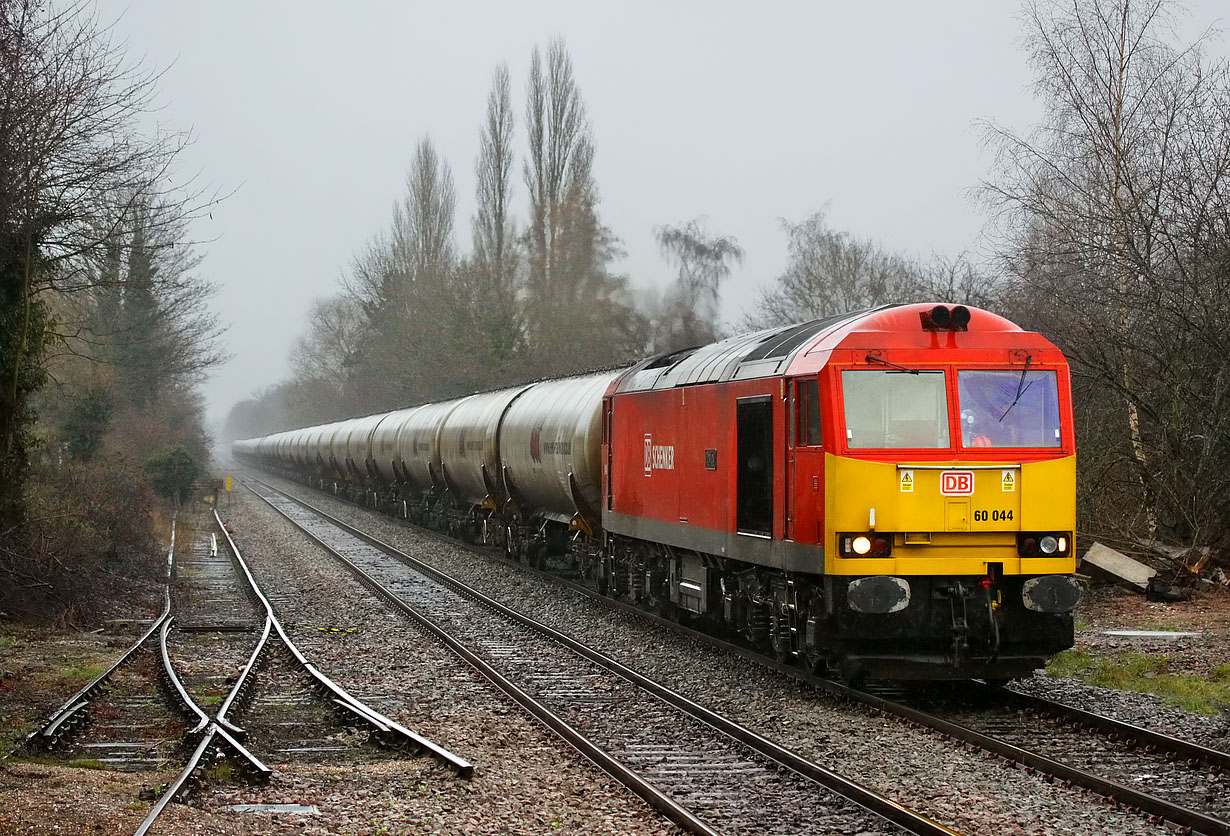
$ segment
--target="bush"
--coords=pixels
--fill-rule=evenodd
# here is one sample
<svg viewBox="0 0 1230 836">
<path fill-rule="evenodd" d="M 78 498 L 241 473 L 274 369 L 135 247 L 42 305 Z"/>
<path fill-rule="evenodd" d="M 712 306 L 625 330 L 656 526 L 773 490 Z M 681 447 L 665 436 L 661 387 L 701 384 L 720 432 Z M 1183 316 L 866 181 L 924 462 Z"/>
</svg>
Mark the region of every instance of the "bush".
<svg viewBox="0 0 1230 836">
<path fill-rule="evenodd" d="M 84 624 L 106 613 L 116 599 L 134 596 L 162 580 L 162 548 L 155 543 L 150 512 L 152 497 L 142 473 L 120 461 L 82 463 L 69 461 L 63 464 L 41 463 L 34 467 L 25 494 L 27 517 L 19 527 L 0 533 L 0 609 L 12 616 Z"/>
<path fill-rule="evenodd" d="M 188 500 L 193 482 L 201 472 L 200 464 L 182 445 L 176 445 L 165 450 L 148 460 L 144 467 L 154 491 L 159 495 L 174 502 L 177 507 Z"/>
</svg>

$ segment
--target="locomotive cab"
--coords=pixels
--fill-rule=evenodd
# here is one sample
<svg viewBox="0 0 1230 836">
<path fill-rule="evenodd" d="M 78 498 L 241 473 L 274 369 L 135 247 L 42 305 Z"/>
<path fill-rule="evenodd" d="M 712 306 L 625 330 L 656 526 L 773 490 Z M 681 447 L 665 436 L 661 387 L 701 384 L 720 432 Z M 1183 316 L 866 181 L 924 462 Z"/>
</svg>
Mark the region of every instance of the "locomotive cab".
<svg viewBox="0 0 1230 836">
<path fill-rule="evenodd" d="M 1039 337 L 1014 329 L 1008 341 L 999 318 L 979 311 L 968 331 L 903 330 L 874 341 L 869 334 L 852 335 L 831 356 L 824 372 L 832 407 L 827 416 L 837 441 L 825 455 L 824 474 L 828 497 L 824 526 L 826 611 L 831 632 L 840 638 L 835 653 L 847 671 L 897 678 L 948 676 L 1000 678 L 1027 675 L 1050 655 L 1072 645 L 1071 611 L 1080 597 L 1074 577 L 1075 461 L 1067 365 L 1059 351 Z"/>
</svg>

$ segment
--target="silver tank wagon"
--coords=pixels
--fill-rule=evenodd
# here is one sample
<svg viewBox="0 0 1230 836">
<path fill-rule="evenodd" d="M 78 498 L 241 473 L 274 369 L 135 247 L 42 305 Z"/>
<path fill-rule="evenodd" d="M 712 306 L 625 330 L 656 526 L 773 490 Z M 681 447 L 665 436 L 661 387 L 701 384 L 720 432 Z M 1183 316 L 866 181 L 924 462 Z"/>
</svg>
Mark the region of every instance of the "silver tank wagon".
<svg viewBox="0 0 1230 836">
<path fill-rule="evenodd" d="M 499 432 L 500 454 L 508 492 L 523 514 L 536 514 L 570 524 L 579 513 L 590 526 L 597 526 L 601 492 L 602 398 L 608 387 L 624 370 L 542 382 L 534 385 L 510 405 Z"/>
<path fill-rule="evenodd" d="M 369 456 L 379 478 L 386 484 L 394 484 L 403 481 L 404 470 L 398 443 L 399 433 L 419 407 L 414 407 L 385 414 L 371 429 L 368 444 Z"/>
<path fill-rule="evenodd" d="M 439 449 L 441 462 L 441 473 L 448 488 L 455 498 L 463 504 L 478 505 L 488 501 L 493 508 L 505 499 L 501 486 L 499 432 L 502 420 L 511 404 L 531 386 L 520 387 L 475 395 L 462 401 L 447 416 L 440 431 Z"/>
<path fill-rule="evenodd" d="M 408 481 L 413 488 L 424 491 L 440 486 L 440 473 L 439 432 L 449 414 L 469 397 L 440 403 L 428 404 L 420 407 L 401 424 L 396 441 L 397 453 Z"/>
<path fill-rule="evenodd" d="M 337 460 L 346 480 L 366 485 L 374 478 L 367 465 L 370 459 L 370 441 L 372 432 L 389 413 L 383 413 L 349 420 L 336 433 L 333 442 L 333 455 Z"/>
</svg>

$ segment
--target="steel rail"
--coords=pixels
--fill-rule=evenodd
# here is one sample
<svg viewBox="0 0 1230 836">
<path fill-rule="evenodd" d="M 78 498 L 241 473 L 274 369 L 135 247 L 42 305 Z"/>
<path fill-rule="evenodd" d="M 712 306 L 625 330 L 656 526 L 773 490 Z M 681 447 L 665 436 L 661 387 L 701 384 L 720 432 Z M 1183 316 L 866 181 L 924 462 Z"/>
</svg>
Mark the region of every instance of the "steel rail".
<svg viewBox="0 0 1230 836">
<path fill-rule="evenodd" d="M 60 736 L 84 719 L 91 701 L 103 688 L 115 672 L 135 655 L 138 650 L 159 630 L 171 616 L 170 582 L 174 564 L 176 520 L 173 516 L 170 541 L 166 561 L 166 580 L 164 584 L 164 607 L 162 612 L 151 624 L 147 631 L 105 670 L 67 700 L 48 717 L 42 725 L 29 734 L 21 741 L 20 746 L 28 748 L 35 746 L 49 748 L 54 745 Z"/>
<path fill-rule="evenodd" d="M 189 759 L 184 769 L 173 783 L 167 787 L 157 802 L 134 833 L 134 836 L 145 836 L 167 806 L 186 790 L 194 780 L 196 772 L 205 761 L 206 755 L 219 739 L 236 753 L 244 764 L 258 776 L 262 776 L 267 779 L 272 770 L 261 762 L 238 741 L 216 722 L 210 722 L 207 730 Z"/>
<path fill-rule="evenodd" d="M 309 510 L 339 528 L 403 562 L 419 572 L 514 621 L 537 632 L 671 704 L 679 710 L 707 724 L 771 760 L 814 781 L 867 810 L 914 833 L 936 836 L 953 836 L 956 832 L 758 735 L 587 646 L 500 603 L 431 566 L 358 529 L 303 500 L 293 497 L 264 482 L 259 483 Z M 426 628 L 576 748 L 623 783 L 628 775 L 637 783 L 627 785 L 669 819 L 692 832 L 712 832 L 703 823 L 653 786 L 583 737 L 545 707 L 524 693 L 452 636 L 395 596 L 369 575 L 316 536 L 299 527 L 310 538 L 346 564 L 368 586 Z M 287 515 L 253 489 L 255 494 L 288 519 Z M 692 830 L 693 822 L 700 823 L 706 830 Z M 584 743 L 580 745 L 567 735 L 576 735 Z M 602 760 L 595 759 L 590 750 L 596 750 Z M 677 819 L 680 810 L 687 818 Z"/>
<path fill-rule="evenodd" d="M 189 737 L 193 738 L 205 732 L 210 723 L 210 718 L 196 703 L 187 692 L 172 664 L 167 643 L 167 639 L 170 628 L 174 621 L 174 616 L 167 618 L 163 623 L 160 635 L 160 651 L 164 674 L 169 683 L 171 690 L 175 693 L 186 712 L 196 717 L 198 721 L 196 727 L 187 733 Z"/>
<path fill-rule="evenodd" d="M 1201 763 L 1224 770 L 1230 770 L 1230 753 L 1171 736 L 1083 709 L 1041 697 L 1025 694 L 1001 686 L 979 685 L 979 690 L 991 691 L 998 700 L 1012 702 L 1022 708 L 1036 712 L 1040 715 L 1063 715 L 1087 727 L 1095 729 L 1105 734 L 1112 740 L 1122 740 L 1129 745 L 1147 746 L 1186 759 L 1189 765 L 1194 767 Z"/>
<path fill-rule="evenodd" d="M 644 610 L 632 604 L 601 595 L 582 584 L 460 542 L 441 533 L 401 520 L 416 531 L 564 585 L 620 611 L 636 615 L 689 637 L 735 654 L 830 695 L 864 705 L 883 714 L 895 716 L 925 728 L 931 728 L 974 747 L 993 753 L 1008 761 L 1096 793 L 1108 801 L 1147 813 L 1153 822 L 1165 821 L 1211 836 L 1230 836 L 1230 823 L 1112 781 L 1090 772 L 1020 748 L 901 704 L 801 670 L 796 667 L 779 662 L 749 648 L 723 640 Z M 1069 706 L 1003 690 L 1017 698 L 1048 703 L 1053 710 L 1065 712 L 1096 728 L 1136 739 L 1140 743 L 1219 766 L 1230 763 L 1229 754 Z"/>
<path fill-rule="evenodd" d="M 1211 836 L 1230 836 L 1230 823 L 1112 781 L 1090 772 L 1023 749 L 894 701 L 804 671 L 794 666 L 776 661 L 756 651 L 688 627 L 625 602 L 603 596 L 582 584 L 514 561 L 502 555 L 490 555 L 494 559 L 566 586 L 618 610 L 636 615 L 693 639 L 727 651 L 837 698 L 863 705 L 886 716 L 896 716 L 921 727 L 934 729 L 954 739 L 994 754 L 1010 762 L 1096 793 L 1108 801 L 1146 812 L 1154 822 L 1166 821 Z M 1230 760 L 1229 754 L 1140 728 L 1142 734 L 1136 741 L 1149 743 L 1216 764 Z M 1037 700 L 1105 730 L 1112 729 L 1131 737 L 1139 727 L 1079 709 L 1000 689 L 1020 700 Z M 441 537 L 437 532 L 425 532 Z"/>
<path fill-rule="evenodd" d="M 587 738 L 556 714 L 513 683 L 492 666 L 471 651 L 459 640 L 389 591 L 367 572 L 313 534 L 299 527 L 301 532 L 343 564 L 360 582 L 394 609 L 434 636 L 522 707 L 590 761 L 609 774 L 673 823 L 695 836 L 718 836 L 722 835 Z M 254 489 L 254 494 L 294 524 L 285 514 Z"/>
<path fill-rule="evenodd" d="M 386 743 L 405 745 L 416 751 L 428 754 L 464 778 L 472 778 L 473 764 L 430 740 L 413 732 L 360 701 L 330 679 L 309 662 L 286 632 L 271 604 L 262 592 L 233 538 L 215 509 L 214 517 L 251 589 L 266 612 L 265 632 L 260 645 L 251 658 L 236 686 L 223 704 L 218 715 L 221 719 L 231 706 L 247 676 L 255 667 L 271 628 L 277 632 L 279 639 L 302 669 L 313 679 L 318 690 L 327 695 L 334 702 L 341 702 L 350 713 L 362 719 L 372 728 L 378 739 Z"/>
<path fill-rule="evenodd" d="M 1108 801 L 1146 812 L 1154 822 L 1166 821 L 1211 836 L 1230 836 L 1230 823 L 1136 790 L 1092 773 L 1017 747 L 894 701 L 804 671 L 794 666 L 774 660 L 754 650 L 685 626 L 631 604 L 601 595 L 583 584 L 518 562 L 499 554 L 488 554 L 490 558 L 563 585 L 620 611 L 636 615 L 693 639 L 727 651 L 837 698 L 863 705 L 886 716 L 896 716 L 921 727 L 934 729 L 954 739 L 987 751 L 1018 765 L 1096 793 Z M 1036 701 L 1058 712 L 1064 712 L 1102 730 L 1132 737 L 1139 731 L 1138 742 L 1218 765 L 1230 762 L 1229 754 L 1069 706 L 1001 689 L 1014 699 Z M 416 530 L 450 541 L 445 535 L 415 525 Z"/>
</svg>

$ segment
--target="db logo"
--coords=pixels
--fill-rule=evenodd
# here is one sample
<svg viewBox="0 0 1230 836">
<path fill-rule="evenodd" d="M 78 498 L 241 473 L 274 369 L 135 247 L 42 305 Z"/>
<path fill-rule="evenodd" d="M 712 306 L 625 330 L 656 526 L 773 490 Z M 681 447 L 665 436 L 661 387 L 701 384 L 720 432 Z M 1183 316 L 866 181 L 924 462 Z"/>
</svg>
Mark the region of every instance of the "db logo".
<svg viewBox="0 0 1230 836">
<path fill-rule="evenodd" d="M 974 491 L 974 473 L 969 471 L 952 471 L 941 473 L 941 494 L 946 495 L 971 495 Z"/>
<path fill-rule="evenodd" d="M 644 472 L 646 476 L 652 475 L 653 457 L 652 434 L 644 434 Z"/>
</svg>

